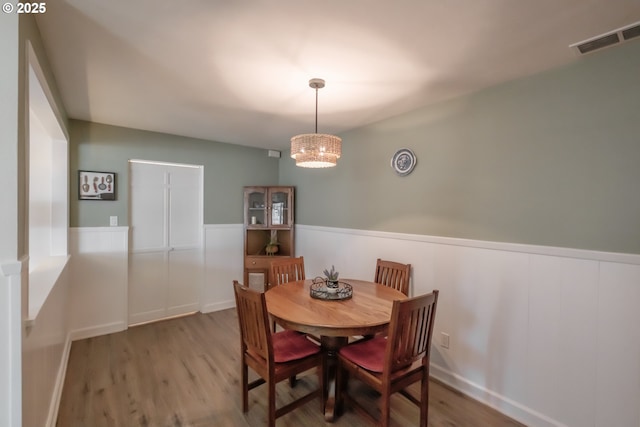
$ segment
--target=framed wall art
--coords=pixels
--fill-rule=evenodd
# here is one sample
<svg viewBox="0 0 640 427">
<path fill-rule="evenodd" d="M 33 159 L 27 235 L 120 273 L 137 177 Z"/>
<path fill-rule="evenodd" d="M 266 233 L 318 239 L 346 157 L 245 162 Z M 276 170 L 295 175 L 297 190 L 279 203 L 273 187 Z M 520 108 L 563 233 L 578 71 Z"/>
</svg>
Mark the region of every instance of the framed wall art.
<svg viewBox="0 0 640 427">
<path fill-rule="evenodd" d="M 78 192 L 80 200 L 115 200 L 116 182 L 116 174 L 112 172 L 84 171 L 78 170 Z"/>
</svg>

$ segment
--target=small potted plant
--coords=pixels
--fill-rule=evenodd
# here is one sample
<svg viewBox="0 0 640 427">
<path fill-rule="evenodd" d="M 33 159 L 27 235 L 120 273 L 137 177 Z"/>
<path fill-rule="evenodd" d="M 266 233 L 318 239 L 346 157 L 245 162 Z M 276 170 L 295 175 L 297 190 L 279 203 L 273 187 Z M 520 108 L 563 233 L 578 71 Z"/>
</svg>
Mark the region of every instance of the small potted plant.
<svg viewBox="0 0 640 427">
<path fill-rule="evenodd" d="M 272 236 L 269 242 L 265 247 L 265 253 L 268 255 L 272 255 L 276 254 L 279 250 L 279 243 L 277 240 L 277 236 L 273 235 L 275 236 Z"/>
<path fill-rule="evenodd" d="M 339 286 L 338 282 L 339 272 L 335 270 L 335 268 L 332 264 L 331 270 L 324 269 L 323 272 L 326 278 L 326 283 L 327 289 L 330 293 L 331 291 L 336 292 Z"/>
</svg>

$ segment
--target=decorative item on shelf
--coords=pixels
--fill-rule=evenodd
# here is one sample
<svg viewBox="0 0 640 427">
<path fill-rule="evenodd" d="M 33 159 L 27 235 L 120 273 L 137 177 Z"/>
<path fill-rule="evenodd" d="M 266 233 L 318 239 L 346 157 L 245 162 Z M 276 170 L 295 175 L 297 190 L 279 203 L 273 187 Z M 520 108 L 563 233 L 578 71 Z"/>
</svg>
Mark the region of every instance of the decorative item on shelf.
<svg viewBox="0 0 640 427">
<path fill-rule="evenodd" d="M 268 255 L 275 255 L 279 250 L 279 241 L 278 243 L 277 238 L 274 234 L 274 236 L 272 236 L 269 242 L 265 247 L 265 253 Z"/>
<path fill-rule="evenodd" d="M 323 88 L 326 82 L 323 79 L 316 78 L 309 80 L 309 86 L 315 90 L 316 98 L 315 133 L 311 134 L 303 134 L 297 135 L 291 138 L 291 158 L 296 159 L 296 166 L 308 168 L 323 168 L 336 166 L 338 160 L 341 156 L 341 138 L 328 134 L 318 134 L 317 128 L 318 104 L 318 89 Z"/>
</svg>

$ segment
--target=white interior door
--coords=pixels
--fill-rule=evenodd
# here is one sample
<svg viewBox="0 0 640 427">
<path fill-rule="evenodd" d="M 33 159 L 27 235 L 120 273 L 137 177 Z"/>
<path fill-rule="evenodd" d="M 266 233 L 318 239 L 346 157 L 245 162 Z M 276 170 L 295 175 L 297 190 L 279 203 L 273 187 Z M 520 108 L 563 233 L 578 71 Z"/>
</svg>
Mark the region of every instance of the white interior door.
<svg viewBox="0 0 640 427">
<path fill-rule="evenodd" d="M 202 186 L 203 168 L 198 166 L 130 161 L 130 218 L 131 232 L 129 272 L 129 324 L 152 321 L 199 310 L 202 278 L 202 264 L 203 190 Z"/>
</svg>

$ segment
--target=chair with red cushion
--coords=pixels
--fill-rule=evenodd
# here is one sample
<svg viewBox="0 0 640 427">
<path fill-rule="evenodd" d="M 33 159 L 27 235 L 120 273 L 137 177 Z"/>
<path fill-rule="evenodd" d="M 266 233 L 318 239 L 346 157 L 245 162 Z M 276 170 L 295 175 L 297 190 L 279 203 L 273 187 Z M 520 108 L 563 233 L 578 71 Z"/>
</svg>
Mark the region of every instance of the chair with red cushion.
<svg viewBox="0 0 640 427">
<path fill-rule="evenodd" d="M 273 260 L 270 265 L 270 286 L 274 286 L 293 281 L 305 280 L 304 258 L 301 256 L 297 258 L 278 258 Z"/>
<path fill-rule="evenodd" d="M 273 260 L 270 265 L 269 282 L 269 288 L 293 281 L 305 280 L 304 258 L 301 256 L 297 258 L 278 258 Z M 272 325 L 274 333 L 276 330 L 276 322 L 273 321 Z"/>
<path fill-rule="evenodd" d="M 263 293 L 252 290 L 235 281 L 233 283 L 241 337 L 241 359 L 243 412 L 248 412 L 248 391 L 266 382 L 268 386 L 268 423 L 270 427 L 274 426 L 277 418 L 318 397 L 323 398 L 322 354 L 319 346 L 307 339 L 305 335 L 290 330 L 274 333 L 270 329 L 265 297 Z M 291 377 L 314 368 L 317 369 L 319 384 L 317 389 L 276 410 L 276 384 Z M 248 368 L 254 370 L 261 378 L 249 383 L 248 379 Z"/>
<path fill-rule="evenodd" d="M 353 396 L 349 395 L 346 388 L 338 387 L 338 402 L 342 399 L 352 405 L 357 411 L 375 424 L 388 427 L 390 418 L 390 396 L 394 393 L 399 392 L 420 408 L 420 426 L 427 427 L 428 417 L 429 373 L 431 341 L 439 290 L 435 290 L 429 294 L 403 300 L 394 300 L 388 336 L 386 337 L 380 335 L 368 340 L 359 341 L 341 348 L 338 353 L 339 370 L 337 384 L 347 385 L 349 375 L 355 377 L 380 393 L 380 419 L 376 420 Z M 421 395 L 419 400 L 404 389 L 417 381 L 421 381 Z"/>
<path fill-rule="evenodd" d="M 270 283 L 269 287 L 275 286 L 294 281 L 305 280 L 305 273 L 304 260 L 303 256 L 296 258 L 281 258 L 273 260 L 270 265 Z M 320 343 L 320 338 L 316 336 L 308 334 L 308 336 L 318 343 Z M 276 330 L 277 323 L 273 321 L 272 326 L 274 332 Z M 292 378 L 292 385 L 296 383 Z"/>
<path fill-rule="evenodd" d="M 377 259 L 376 269 L 375 271 L 374 282 L 390 287 L 399 291 L 408 296 L 409 294 L 409 284 L 411 268 L 411 264 L 404 264 L 392 261 Z"/>
</svg>

